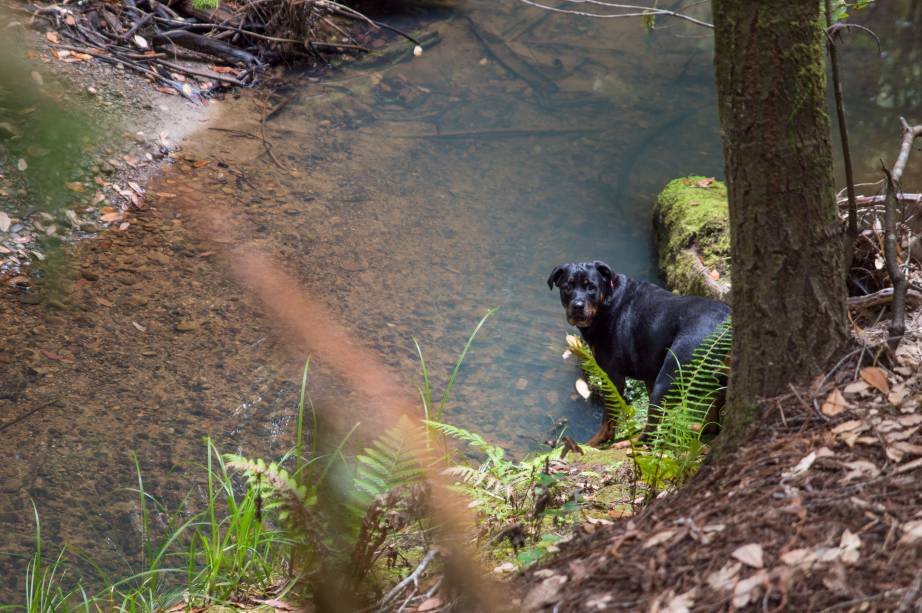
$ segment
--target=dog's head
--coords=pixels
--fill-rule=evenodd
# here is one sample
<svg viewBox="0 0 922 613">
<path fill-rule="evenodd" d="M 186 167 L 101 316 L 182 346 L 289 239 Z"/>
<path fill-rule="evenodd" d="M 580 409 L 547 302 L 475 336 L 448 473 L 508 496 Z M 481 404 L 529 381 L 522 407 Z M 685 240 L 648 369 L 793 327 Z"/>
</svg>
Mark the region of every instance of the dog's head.
<svg viewBox="0 0 922 613">
<path fill-rule="evenodd" d="M 591 326 L 600 306 L 604 305 L 612 297 L 617 281 L 617 277 L 609 266 L 603 262 L 597 260 L 592 262 L 570 263 L 557 266 L 551 273 L 547 281 L 550 290 L 556 285 L 559 289 L 561 302 L 565 309 L 568 323 L 579 328 L 587 328 Z"/>
</svg>

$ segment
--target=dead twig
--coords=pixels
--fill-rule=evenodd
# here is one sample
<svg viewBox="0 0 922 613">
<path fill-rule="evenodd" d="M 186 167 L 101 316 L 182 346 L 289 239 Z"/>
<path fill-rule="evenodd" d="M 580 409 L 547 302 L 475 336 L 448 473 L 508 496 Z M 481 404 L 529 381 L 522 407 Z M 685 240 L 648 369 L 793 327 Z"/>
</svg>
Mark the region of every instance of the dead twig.
<svg viewBox="0 0 922 613">
<path fill-rule="evenodd" d="M 906 275 L 899 263 L 897 253 L 897 240 L 896 199 L 897 187 L 907 163 L 914 139 L 922 133 L 922 125 L 911 127 L 902 116 L 900 122 L 903 134 L 900 150 L 891 172 L 883 167 L 886 180 L 885 217 L 884 223 L 885 239 L 884 247 L 886 267 L 894 290 L 891 312 L 891 323 L 888 331 L 891 338 L 890 348 L 895 352 L 905 331 L 905 306 L 907 287 Z"/>
<path fill-rule="evenodd" d="M 402 593 L 403 590 L 412 583 L 418 590 L 418 581 L 420 576 L 431 562 L 438 554 L 438 550 L 432 548 L 422 559 L 414 571 L 388 592 L 379 602 L 379 610 L 384 610 L 389 603 Z"/>
<path fill-rule="evenodd" d="M 856 196 L 853 171 L 848 138 L 848 132 L 845 114 L 844 99 L 839 69 L 837 49 L 835 39 L 836 31 L 832 31 L 827 36 L 827 49 L 829 54 L 834 90 L 835 104 L 846 178 L 846 183 L 848 198 L 848 219 L 847 234 L 849 241 L 847 256 L 851 262 L 854 247 L 854 243 L 858 236 Z M 831 0 L 825 0 L 825 13 L 828 29 L 833 27 Z"/>
<path fill-rule="evenodd" d="M 685 14 L 670 10 L 637 5 L 613 3 L 600 0 L 567 0 L 568 2 L 582 4 L 590 4 L 608 8 L 621 10 L 627 12 L 615 13 L 595 13 L 551 6 L 532 0 L 519 0 L 525 4 L 553 12 L 596 18 L 625 18 L 638 17 L 647 18 L 659 16 L 667 16 L 685 20 L 700 26 L 713 29 L 713 24 L 697 19 Z"/>
<path fill-rule="evenodd" d="M 886 288 L 870 294 L 859 296 L 853 296 L 848 298 L 848 307 L 851 309 L 868 309 L 891 303 L 894 299 L 894 288 Z M 917 307 L 922 306 L 922 292 L 915 289 L 907 288 L 905 298 L 905 302 L 912 307 Z"/>
</svg>

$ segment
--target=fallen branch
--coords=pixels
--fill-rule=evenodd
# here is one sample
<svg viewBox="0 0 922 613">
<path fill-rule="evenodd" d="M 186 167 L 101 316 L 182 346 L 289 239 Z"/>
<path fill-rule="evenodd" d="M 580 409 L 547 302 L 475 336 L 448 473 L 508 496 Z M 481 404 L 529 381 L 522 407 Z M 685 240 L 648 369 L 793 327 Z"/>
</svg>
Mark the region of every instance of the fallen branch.
<svg viewBox="0 0 922 613">
<path fill-rule="evenodd" d="M 213 56 L 232 63 L 240 62 L 250 66 L 258 64 L 258 60 L 253 54 L 218 40 L 185 30 L 175 29 L 157 34 L 153 39 L 154 43 L 161 45 L 166 44 L 174 44 L 201 53 Z"/>
<path fill-rule="evenodd" d="M 914 139 L 922 134 L 922 125 L 911 127 L 902 116 L 900 122 L 903 132 L 900 151 L 891 172 L 883 168 L 886 179 L 885 222 L 885 258 L 886 266 L 894 291 L 891 312 L 891 323 L 888 330 L 891 341 L 891 349 L 895 351 L 899 344 L 905 331 L 905 306 L 907 290 L 907 282 L 906 275 L 899 263 L 896 252 L 897 244 L 896 199 L 897 186 L 907 163 Z"/>
<path fill-rule="evenodd" d="M 714 279 L 711 275 L 711 270 L 703 263 L 702 257 L 694 247 L 684 250 L 689 254 L 692 265 L 693 271 L 702 278 L 706 286 L 711 289 L 715 298 L 719 300 L 727 300 L 731 290 L 730 284 L 725 281 Z"/>
<path fill-rule="evenodd" d="M 894 288 L 886 288 L 870 294 L 859 296 L 853 296 L 848 298 L 848 307 L 852 309 L 869 309 L 888 304 L 892 302 L 894 297 Z M 922 306 L 922 293 L 913 289 L 907 289 L 905 297 L 905 303 L 912 307 L 917 307 Z"/>
<path fill-rule="evenodd" d="M 647 18 L 659 16 L 667 16 L 685 20 L 700 26 L 713 29 L 713 24 L 697 19 L 685 14 L 670 10 L 636 5 L 612 3 L 601 0 L 567 0 L 568 2 L 580 4 L 589 4 L 626 11 L 619 13 L 594 13 L 545 5 L 534 0 L 519 0 L 525 4 L 552 12 L 596 18 L 627 18 L 638 17 Z"/>
<path fill-rule="evenodd" d="M 379 604 L 379 609 L 385 609 L 386 605 L 393 600 L 410 584 L 418 585 L 418 581 L 419 577 L 429 564 L 439 552 L 435 549 L 431 549 L 423 558 L 413 572 L 394 587 L 382 598 Z"/>
<path fill-rule="evenodd" d="M 872 208 L 876 206 L 884 205 L 886 200 L 886 194 L 880 194 L 871 196 L 860 195 L 856 196 L 856 203 L 859 208 Z M 922 204 L 922 193 L 908 193 L 900 192 L 895 195 L 896 201 L 911 204 Z M 843 207 L 848 206 L 848 198 L 840 198 L 836 201 L 839 207 Z"/>
</svg>

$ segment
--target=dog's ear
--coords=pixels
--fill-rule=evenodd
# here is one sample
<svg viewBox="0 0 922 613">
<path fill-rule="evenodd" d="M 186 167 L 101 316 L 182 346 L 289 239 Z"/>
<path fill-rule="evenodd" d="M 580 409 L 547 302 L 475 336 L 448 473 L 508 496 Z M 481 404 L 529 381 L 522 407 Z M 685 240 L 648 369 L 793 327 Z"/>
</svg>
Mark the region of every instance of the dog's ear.
<svg viewBox="0 0 922 613">
<path fill-rule="evenodd" d="M 548 278 L 547 282 L 549 289 L 553 290 L 554 286 L 559 284 L 560 278 L 566 270 L 567 265 L 560 265 L 555 267 Z"/>
<path fill-rule="evenodd" d="M 605 283 L 609 291 L 613 290 L 616 282 L 616 277 L 610 266 L 599 260 L 595 260 L 593 264 Z"/>
</svg>

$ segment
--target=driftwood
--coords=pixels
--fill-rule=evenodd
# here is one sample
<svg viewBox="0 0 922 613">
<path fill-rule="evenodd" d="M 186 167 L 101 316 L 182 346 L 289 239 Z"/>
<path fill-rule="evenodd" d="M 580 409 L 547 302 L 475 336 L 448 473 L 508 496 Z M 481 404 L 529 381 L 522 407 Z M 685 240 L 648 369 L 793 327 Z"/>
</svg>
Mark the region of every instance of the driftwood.
<svg viewBox="0 0 922 613">
<path fill-rule="evenodd" d="M 870 309 L 889 304 L 894 300 L 894 288 L 886 288 L 871 294 L 849 297 L 848 302 L 849 309 Z M 914 308 L 922 306 L 922 292 L 911 289 L 906 292 L 905 299 L 905 303 Z"/>
</svg>

